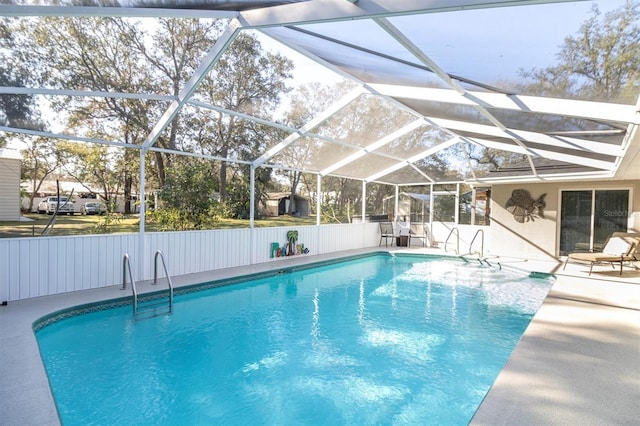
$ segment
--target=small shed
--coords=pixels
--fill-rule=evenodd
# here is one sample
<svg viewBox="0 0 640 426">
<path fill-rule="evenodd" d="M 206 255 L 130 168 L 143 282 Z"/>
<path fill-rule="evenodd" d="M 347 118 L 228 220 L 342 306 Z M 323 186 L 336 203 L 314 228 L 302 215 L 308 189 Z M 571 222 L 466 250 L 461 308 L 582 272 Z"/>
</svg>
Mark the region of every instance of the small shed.
<svg viewBox="0 0 640 426">
<path fill-rule="evenodd" d="M 20 211 L 21 202 L 20 201 L 20 182 L 22 157 L 18 150 L 4 148 L 0 148 L 0 221 L 19 221 L 21 216 Z"/>
<path fill-rule="evenodd" d="M 261 205 L 260 213 L 265 216 L 273 217 L 286 214 L 289 212 L 289 208 L 291 201 L 291 193 L 285 192 L 275 192 L 267 194 L 267 199 Z M 305 198 L 298 195 L 294 195 L 294 215 L 305 216 L 309 216 L 309 201 Z"/>
</svg>

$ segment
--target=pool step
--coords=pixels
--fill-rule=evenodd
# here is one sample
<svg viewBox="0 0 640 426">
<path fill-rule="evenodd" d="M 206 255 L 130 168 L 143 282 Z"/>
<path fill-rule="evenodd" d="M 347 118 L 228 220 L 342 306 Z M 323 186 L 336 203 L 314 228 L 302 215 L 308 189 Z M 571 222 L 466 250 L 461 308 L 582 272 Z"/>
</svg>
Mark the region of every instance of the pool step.
<svg viewBox="0 0 640 426">
<path fill-rule="evenodd" d="M 152 299 L 142 300 L 139 301 L 134 317 L 136 321 L 167 315 L 172 313 L 172 306 L 167 304 L 167 296 L 163 295 L 155 295 Z"/>
</svg>

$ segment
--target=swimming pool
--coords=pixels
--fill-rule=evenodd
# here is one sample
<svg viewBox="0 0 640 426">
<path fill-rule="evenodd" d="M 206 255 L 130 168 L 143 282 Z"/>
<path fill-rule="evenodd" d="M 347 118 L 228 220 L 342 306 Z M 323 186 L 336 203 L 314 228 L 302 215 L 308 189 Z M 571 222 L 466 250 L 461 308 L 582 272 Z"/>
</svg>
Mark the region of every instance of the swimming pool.
<svg viewBox="0 0 640 426">
<path fill-rule="evenodd" d="M 552 285 L 552 277 L 544 275 L 529 276 L 513 271 L 501 270 L 463 261 L 424 256 L 376 255 L 254 279 L 247 282 L 176 295 L 174 313 L 134 322 L 130 305 L 97 310 L 50 323 L 37 330 L 37 339 L 62 423 L 66 425 L 107 424 L 270 424 L 467 424 Z"/>
</svg>

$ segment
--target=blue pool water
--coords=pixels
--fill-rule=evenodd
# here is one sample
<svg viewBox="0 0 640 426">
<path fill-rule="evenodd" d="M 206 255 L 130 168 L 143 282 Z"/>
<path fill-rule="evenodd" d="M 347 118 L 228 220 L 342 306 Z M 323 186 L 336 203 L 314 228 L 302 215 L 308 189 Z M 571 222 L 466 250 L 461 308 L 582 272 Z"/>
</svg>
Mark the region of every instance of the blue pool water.
<svg viewBox="0 0 640 426">
<path fill-rule="evenodd" d="M 436 424 L 467 425 L 553 283 L 549 276 L 534 277 L 457 260 L 430 257 L 377 255 L 176 296 L 174 313 L 134 322 L 130 305 L 73 316 L 42 327 L 36 335 L 63 425 L 247 425 Z"/>
</svg>

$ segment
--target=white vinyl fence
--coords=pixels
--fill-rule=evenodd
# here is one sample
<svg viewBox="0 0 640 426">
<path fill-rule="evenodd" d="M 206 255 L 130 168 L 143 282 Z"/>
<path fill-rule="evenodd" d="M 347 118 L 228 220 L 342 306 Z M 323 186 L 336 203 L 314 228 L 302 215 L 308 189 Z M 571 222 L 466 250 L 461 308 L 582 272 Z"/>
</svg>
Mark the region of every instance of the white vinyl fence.
<svg viewBox="0 0 640 426">
<path fill-rule="evenodd" d="M 179 275 L 272 261 L 283 261 L 283 259 L 271 258 L 271 245 L 276 242 L 281 246 L 287 242 L 286 235 L 288 231 L 294 229 L 298 231 L 298 241 L 313 254 L 322 254 L 367 247 L 377 246 L 379 241 L 378 223 L 359 223 L 332 225 L 174 232 L 160 232 L 136 234 L 17 238 L 0 239 L 0 302 L 11 301 L 72 291 L 113 285 L 122 283 L 122 261 L 125 253 L 129 254 L 135 280 L 148 280 L 153 278 L 153 258 L 156 250 L 162 250 L 171 275 Z"/>
</svg>

